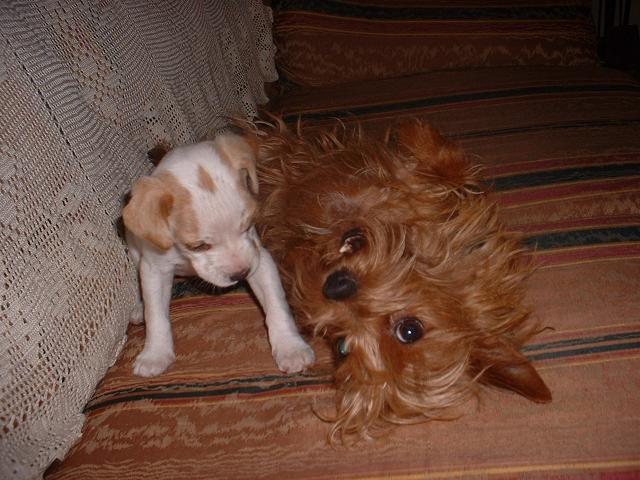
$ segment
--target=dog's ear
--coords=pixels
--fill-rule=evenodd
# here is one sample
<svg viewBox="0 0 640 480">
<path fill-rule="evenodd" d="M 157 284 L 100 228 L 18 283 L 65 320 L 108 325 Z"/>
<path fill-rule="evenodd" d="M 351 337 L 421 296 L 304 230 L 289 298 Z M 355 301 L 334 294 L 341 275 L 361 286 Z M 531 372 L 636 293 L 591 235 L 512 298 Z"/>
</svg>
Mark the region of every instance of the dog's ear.
<svg viewBox="0 0 640 480">
<path fill-rule="evenodd" d="M 523 396 L 528 399 L 538 403 L 547 403 L 553 399 L 550 391 L 538 373 L 527 358 L 506 341 L 501 341 L 489 348 L 482 348 L 472 353 L 470 361 L 473 374 L 479 375 L 479 382 L 510 390 Z"/>
<path fill-rule="evenodd" d="M 415 175 L 426 176 L 433 180 L 456 190 L 468 188 L 476 189 L 476 176 L 463 151 L 454 143 L 443 136 L 432 126 L 419 120 L 415 119 L 401 123 L 387 132 L 386 141 L 391 147 L 396 149 L 400 154 L 409 159 L 408 169 Z"/>
<path fill-rule="evenodd" d="M 229 133 L 218 135 L 214 141 L 217 148 L 223 159 L 230 165 L 233 170 L 237 172 L 242 185 L 249 190 L 252 195 L 258 195 L 259 187 L 256 165 L 256 161 L 259 147 L 257 142 L 251 135 L 240 135 Z"/>
<path fill-rule="evenodd" d="M 160 177 L 149 176 L 141 179 L 134 185 L 129 202 L 124 208 L 122 216 L 126 228 L 138 236 L 150 242 L 161 250 L 168 250 L 174 244 L 168 221 L 169 216 L 173 207 L 174 198 L 168 185 Z"/>
</svg>

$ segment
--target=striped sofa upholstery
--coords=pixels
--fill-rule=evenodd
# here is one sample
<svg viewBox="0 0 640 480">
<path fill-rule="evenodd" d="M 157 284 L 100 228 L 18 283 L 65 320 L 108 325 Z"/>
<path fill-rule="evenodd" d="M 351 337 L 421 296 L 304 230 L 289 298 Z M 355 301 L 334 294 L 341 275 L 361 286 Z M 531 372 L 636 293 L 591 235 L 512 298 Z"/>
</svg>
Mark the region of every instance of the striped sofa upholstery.
<svg viewBox="0 0 640 480">
<path fill-rule="evenodd" d="M 88 417 L 83 438 L 63 463 L 52 466 L 46 478 L 53 479 L 366 478 L 418 479 L 429 478 L 638 478 L 640 474 L 640 120 L 640 84 L 623 73 L 591 65 L 519 65 L 426 72 L 405 76 L 291 89 L 272 101 L 269 110 L 294 123 L 300 119 L 311 128 L 320 128 L 335 121 L 358 122 L 375 133 L 410 115 L 425 118 L 464 147 L 484 168 L 486 182 L 491 184 L 508 228 L 524 234 L 538 271 L 530 278 L 529 297 L 536 318 L 547 327 L 524 348 L 553 392 L 553 403 L 539 406 L 510 393 L 488 390 L 480 403 L 467 405 L 460 420 L 399 427 L 382 439 L 348 448 L 332 448 L 325 442 L 329 427 L 315 415 L 332 405 L 331 352 L 321 340 L 312 341 L 319 358 L 316 366 L 303 374 L 283 375 L 273 365 L 259 308 L 247 292 L 188 296 L 174 300 L 171 311 L 178 359 L 168 372 L 150 380 L 131 376 L 132 361 L 143 345 L 144 329 L 132 326 L 122 359 L 110 370 L 86 408 Z"/>
<path fill-rule="evenodd" d="M 375 0 L 274 0 L 275 14 L 274 36 L 278 49 L 276 58 L 282 76 L 290 83 L 307 86 L 334 85 L 351 81 L 398 77 L 437 70 L 476 67 L 522 65 L 579 65 L 594 64 L 595 45 L 590 12 L 592 0 L 540 0 L 533 2 L 526 0 L 493 1 L 475 0 L 407 0 L 397 1 Z"/>
</svg>

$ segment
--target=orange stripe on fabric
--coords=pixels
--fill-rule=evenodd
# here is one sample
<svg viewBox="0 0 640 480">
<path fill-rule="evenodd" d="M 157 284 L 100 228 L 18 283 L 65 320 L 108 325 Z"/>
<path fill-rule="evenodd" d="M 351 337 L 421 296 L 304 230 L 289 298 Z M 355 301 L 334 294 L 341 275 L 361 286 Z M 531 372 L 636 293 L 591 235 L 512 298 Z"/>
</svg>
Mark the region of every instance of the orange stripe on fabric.
<svg viewBox="0 0 640 480">
<path fill-rule="evenodd" d="M 632 243 L 630 244 L 611 244 L 579 247 L 560 249 L 553 251 L 541 251 L 532 253 L 534 267 L 539 270 L 544 269 L 564 267 L 607 261 L 615 261 L 640 259 L 640 243 Z"/>
<path fill-rule="evenodd" d="M 288 29 L 280 25 L 275 31 L 276 35 L 280 33 L 296 33 L 302 36 L 308 32 L 312 38 L 317 40 L 318 34 L 329 35 L 341 34 L 345 36 L 351 36 L 356 38 L 367 37 L 396 38 L 414 38 L 418 37 L 427 38 L 446 38 L 450 40 L 452 33 L 451 31 L 436 32 L 432 31 L 426 32 L 426 31 L 411 33 L 406 32 L 396 33 L 391 33 L 360 31 L 356 32 L 337 28 L 323 27 L 297 27 L 294 29 Z M 462 32 L 457 29 L 454 33 L 456 37 L 494 37 L 498 38 L 505 37 L 511 37 L 513 41 L 529 42 L 531 37 L 548 38 L 549 34 L 553 33 L 558 36 L 558 30 L 554 29 L 544 30 L 526 30 L 525 35 L 521 35 L 523 30 L 521 27 L 516 30 L 506 30 L 502 32 L 495 31 L 488 31 L 485 33 L 476 31 L 470 32 Z M 565 37 L 564 41 L 572 41 L 579 44 L 584 40 L 582 34 L 579 38 Z M 291 39 L 289 43 L 295 43 L 300 41 L 300 39 Z"/>
<path fill-rule="evenodd" d="M 254 395 L 248 396 L 237 396 L 217 397 L 218 398 L 210 397 L 187 398 L 165 399 L 161 400 L 162 406 L 158 407 L 159 400 L 151 399 L 138 400 L 134 402 L 120 403 L 115 408 L 119 411 L 146 410 L 150 409 L 155 411 L 167 408 L 178 409 L 187 407 L 210 406 L 214 405 L 227 404 L 254 402 L 262 402 L 270 398 L 264 397 L 258 397 Z M 314 397 L 320 395 L 333 395 L 336 393 L 330 388 L 324 387 L 308 388 L 304 391 L 284 393 L 283 397 Z M 92 410 L 86 416 L 91 417 L 99 416 L 104 413 L 111 413 L 109 406 Z"/>
<path fill-rule="evenodd" d="M 220 306 L 225 307 L 240 304 L 254 303 L 252 297 L 247 293 L 224 293 L 226 294 L 212 295 L 196 295 L 172 300 L 171 305 L 172 308 L 178 308 L 188 306 L 199 306 L 203 304 L 211 306 Z"/>
<path fill-rule="evenodd" d="M 536 362 L 536 370 L 540 371 L 547 370 L 552 370 L 562 368 L 584 366 L 594 364 L 601 364 L 640 359 L 640 355 L 635 354 L 629 355 L 623 352 L 616 352 L 620 355 L 609 355 L 598 358 L 589 357 L 588 359 L 564 359 L 565 362 L 548 360 L 543 363 Z"/>
<path fill-rule="evenodd" d="M 571 231 L 576 231 L 601 228 L 605 227 L 634 226 L 638 224 L 639 220 L 638 215 L 621 215 L 623 216 L 598 217 L 567 219 L 555 222 L 527 224 L 516 224 L 510 223 L 508 229 L 510 233 L 538 234 Z"/>
<path fill-rule="evenodd" d="M 437 472 L 427 472 L 410 474 L 356 477 L 361 479 L 374 480 L 390 479 L 397 480 L 408 480 L 429 479 L 448 478 L 468 476 L 493 475 L 508 475 L 542 472 L 564 471 L 575 470 L 600 470 L 623 469 L 640 467 L 640 459 L 627 459 L 623 460 L 618 460 L 598 462 L 590 462 L 555 464 L 529 465 L 506 467 L 493 467 L 466 469 L 453 470 Z"/>
<path fill-rule="evenodd" d="M 527 188 L 511 191 L 499 192 L 495 194 L 502 209 L 516 208 L 526 206 L 549 204 L 554 202 L 582 198 L 595 198 L 605 195 L 640 192 L 640 178 L 625 178 L 623 179 L 610 179 L 594 181 L 584 181 L 568 182 L 556 185 Z"/>
<path fill-rule="evenodd" d="M 486 165 L 483 170 L 484 176 L 494 178 L 541 171 L 549 171 L 560 170 L 570 167 L 578 167 L 609 164 L 620 164 L 635 163 L 640 160 L 640 154 L 636 153 L 630 153 L 628 154 L 604 154 L 572 156 L 555 157 L 545 159 L 541 158 L 531 161 L 509 163 L 505 163 L 498 165 Z"/>
<path fill-rule="evenodd" d="M 627 323 L 620 323 L 612 325 L 600 325 L 587 328 L 580 328 L 556 330 L 547 329 L 535 336 L 535 342 L 529 342 L 529 344 L 542 344 L 570 339 L 608 335 L 636 330 L 640 330 L 640 311 L 639 313 L 639 320 Z"/>
<path fill-rule="evenodd" d="M 555 268 L 564 268 L 579 265 L 586 265 L 590 264 L 603 263 L 626 260 L 636 260 L 640 257 L 636 255 L 627 257 L 623 256 L 611 258 L 601 258 L 581 261 L 562 263 L 542 265 L 535 267 L 539 270 L 551 270 Z"/>
<path fill-rule="evenodd" d="M 278 33 L 303 33 L 307 31 L 323 31 L 342 32 L 357 36 L 361 34 L 388 35 L 397 36 L 427 34 L 437 31 L 438 35 L 445 34 L 472 34 L 485 29 L 488 36 L 501 29 L 506 33 L 523 33 L 528 34 L 533 31 L 548 34 L 552 31 L 555 35 L 570 38 L 577 33 L 584 39 L 587 22 L 582 19 L 528 19 L 524 18 L 496 19 L 378 19 L 327 13 L 325 12 L 294 11 L 278 14 L 274 29 Z"/>
</svg>

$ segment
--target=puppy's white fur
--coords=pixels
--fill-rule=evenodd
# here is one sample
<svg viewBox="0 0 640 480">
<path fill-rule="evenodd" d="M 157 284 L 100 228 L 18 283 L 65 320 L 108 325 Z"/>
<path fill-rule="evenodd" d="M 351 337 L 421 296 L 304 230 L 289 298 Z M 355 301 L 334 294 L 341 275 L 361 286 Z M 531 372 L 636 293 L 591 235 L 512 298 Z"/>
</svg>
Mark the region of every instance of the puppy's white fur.
<svg viewBox="0 0 640 480">
<path fill-rule="evenodd" d="M 252 221 L 256 205 L 254 197 L 258 188 L 255 166 L 255 151 L 243 138 L 232 134 L 222 134 L 214 140 L 176 148 L 166 154 L 152 175 L 143 178 L 134 185 L 130 201 L 123 211 L 129 253 L 139 272 L 141 294 L 131 318 L 132 323 L 146 322 L 145 346 L 134 363 L 134 373 L 143 376 L 155 376 L 166 370 L 175 358 L 169 313 L 173 276 L 198 276 L 214 285 L 226 287 L 246 278 L 264 311 L 273 357 L 279 369 L 289 373 L 299 371 L 315 362 L 313 351 L 299 335 L 290 312 L 276 267 L 269 253 L 261 244 Z"/>
</svg>

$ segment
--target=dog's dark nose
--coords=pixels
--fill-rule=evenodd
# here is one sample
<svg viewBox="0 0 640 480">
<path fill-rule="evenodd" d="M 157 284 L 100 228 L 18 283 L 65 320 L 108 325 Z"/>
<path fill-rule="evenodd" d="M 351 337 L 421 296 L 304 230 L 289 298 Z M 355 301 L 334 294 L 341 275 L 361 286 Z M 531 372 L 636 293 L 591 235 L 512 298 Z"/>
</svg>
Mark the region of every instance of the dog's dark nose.
<svg viewBox="0 0 640 480">
<path fill-rule="evenodd" d="M 230 275 L 230 280 L 234 282 L 239 282 L 245 279 L 248 275 L 251 269 L 247 268 L 246 269 L 236 272 Z"/>
<path fill-rule="evenodd" d="M 326 298 L 333 300 L 344 300 L 353 296 L 357 291 L 358 287 L 358 283 L 353 273 L 345 269 L 341 269 L 334 272 L 329 275 L 326 280 L 323 287 L 323 293 Z"/>
</svg>

